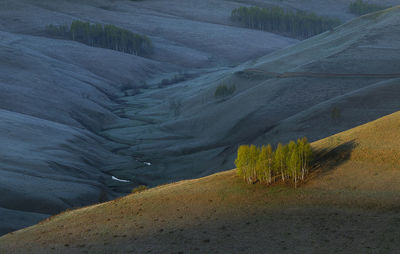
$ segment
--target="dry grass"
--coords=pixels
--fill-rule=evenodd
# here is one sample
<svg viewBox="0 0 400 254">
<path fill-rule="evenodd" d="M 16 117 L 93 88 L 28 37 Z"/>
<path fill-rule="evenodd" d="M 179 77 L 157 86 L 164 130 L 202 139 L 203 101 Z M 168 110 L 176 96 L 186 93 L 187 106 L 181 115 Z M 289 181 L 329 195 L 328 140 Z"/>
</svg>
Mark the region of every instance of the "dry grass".
<svg viewBox="0 0 400 254">
<path fill-rule="evenodd" d="M 357 189 L 387 192 L 396 192 L 400 191 L 400 172 L 399 168 L 400 154 L 400 133 L 399 129 L 400 125 L 400 113 L 398 112 L 372 122 L 332 136 L 314 143 L 313 147 L 318 150 L 331 151 L 331 154 L 338 151 L 333 160 L 328 155 L 328 160 L 322 163 L 324 170 L 325 170 L 320 179 L 309 184 L 310 188 L 320 186 L 324 188 L 336 189 L 338 188 Z"/>
<path fill-rule="evenodd" d="M 109 202 L 66 212 L 51 218 L 35 226 L 18 231 L 0 238 L 0 253 L 266 253 L 388 253 L 396 250 L 400 240 L 398 209 L 400 184 L 400 169 L 397 164 L 400 152 L 400 130 L 400 113 L 396 113 L 373 122 L 313 143 L 314 148 L 320 150 L 319 167 L 311 179 L 297 190 L 281 184 L 268 187 L 259 184 L 251 185 L 244 184 L 232 170 L 199 179 L 179 182 L 154 188 Z"/>
</svg>

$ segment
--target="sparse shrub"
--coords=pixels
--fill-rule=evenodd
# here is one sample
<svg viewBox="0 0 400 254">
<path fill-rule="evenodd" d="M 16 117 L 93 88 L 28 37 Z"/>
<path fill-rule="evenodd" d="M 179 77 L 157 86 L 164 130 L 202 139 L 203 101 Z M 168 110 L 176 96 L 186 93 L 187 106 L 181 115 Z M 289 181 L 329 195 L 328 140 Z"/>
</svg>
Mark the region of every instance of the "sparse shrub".
<svg viewBox="0 0 400 254">
<path fill-rule="evenodd" d="M 248 183 L 262 182 L 263 183 L 270 184 L 280 178 L 281 178 L 283 182 L 290 180 L 293 182 L 295 187 L 297 187 L 299 181 L 303 181 L 309 172 L 312 159 L 312 149 L 306 137 L 293 141 L 291 141 L 286 145 L 279 144 L 274 152 L 271 145 L 263 146 L 260 148 L 253 145 L 243 145 L 238 148 L 238 153 L 235 162 L 237 169 L 237 174 L 241 177 Z"/>
<path fill-rule="evenodd" d="M 181 82 L 186 80 L 186 75 L 184 74 L 176 74 L 172 79 L 172 83 L 176 83 Z"/>
<path fill-rule="evenodd" d="M 139 88 L 144 89 L 148 89 L 149 87 L 149 86 L 146 81 L 142 81 L 139 87 Z"/>
<path fill-rule="evenodd" d="M 174 115 L 175 116 L 179 116 L 181 112 L 182 105 L 182 101 L 178 99 L 172 99 L 170 100 L 169 101 L 169 108 L 173 111 Z"/>
<path fill-rule="evenodd" d="M 331 113 L 331 117 L 333 120 L 337 120 L 340 119 L 341 115 L 341 111 L 338 107 L 334 107 L 333 109 L 332 107 Z"/>
<path fill-rule="evenodd" d="M 140 185 L 136 187 L 132 190 L 132 193 L 138 193 L 143 191 L 147 189 L 148 189 L 148 187 L 144 185 Z"/>
<path fill-rule="evenodd" d="M 70 26 L 66 25 L 47 25 L 45 31 L 50 36 L 73 40 L 83 43 L 90 46 L 97 47 L 106 48 L 131 54 L 142 56 L 147 56 L 151 54 L 154 49 L 150 40 L 147 36 L 133 33 L 128 30 L 117 27 L 113 25 L 91 24 L 88 22 L 84 22 L 76 20 L 72 22 Z"/>
<path fill-rule="evenodd" d="M 231 14 L 231 19 L 236 22 L 248 28 L 255 29 L 282 34 L 302 39 L 303 38 L 307 38 L 331 29 L 341 24 L 340 19 L 315 15 L 315 13 L 303 11 L 287 11 L 277 6 L 269 8 L 249 7 L 240 7 L 233 10 Z"/>
<path fill-rule="evenodd" d="M 167 78 L 162 80 L 160 84 L 157 86 L 160 88 L 170 85 L 178 83 L 186 80 L 187 79 L 187 75 L 185 74 L 177 74 L 172 77 L 173 78 L 167 79 Z"/>
<path fill-rule="evenodd" d="M 110 11 L 114 11 L 117 10 L 115 6 L 113 5 L 102 5 L 98 7 L 104 10 Z"/>
<path fill-rule="evenodd" d="M 160 86 L 163 87 L 161 86 L 166 86 L 170 84 L 170 83 L 169 79 L 162 79 Z"/>
<path fill-rule="evenodd" d="M 149 88 L 148 84 L 144 81 L 141 81 L 139 84 L 129 81 L 120 86 L 120 90 L 123 92 L 125 96 L 133 96 L 141 93 L 142 92 L 141 89 L 147 89 Z"/>
<path fill-rule="evenodd" d="M 216 98 L 220 98 L 225 97 L 231 95 L 235 92 L 236 88 L 236 86 L 234 85 L 229 86 L 225 84 L 222 84 L 218 85 L 215 91 L 214 95 Z"/>
<path fill-rule="evenodd" d="M 349 5 L 349 12 L 354 14 L 357 15 L 363 15 L 369 13 L 379 11 L 388 8 L 388 7 L 378 4 L 372 4 L 362 0 L 356 0 Z"/>
</svg>

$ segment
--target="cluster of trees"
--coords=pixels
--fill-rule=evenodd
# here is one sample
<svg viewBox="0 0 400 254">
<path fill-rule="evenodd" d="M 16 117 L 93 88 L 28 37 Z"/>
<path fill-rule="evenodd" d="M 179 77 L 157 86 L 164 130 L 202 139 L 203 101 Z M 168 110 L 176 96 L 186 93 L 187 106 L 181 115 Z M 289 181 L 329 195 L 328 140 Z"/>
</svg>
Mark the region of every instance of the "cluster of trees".
<svg viewBox="0 0 400 254">
<path fill-rule="evenodd" d="M 270 184 L 274 182 L 278 179 L 282 179 L 282 181 L 293 181 L 296 188 L 299 181 L 303 180 L 309 172 L 313 154 L 312 153 L 312 149 L 306 137 L 293 141 L 291 141 L 285 145 L 279 144 L 274 151 L 271 145 L 263 146 L 261 148 L 254 145 L 243 145 L 239 147 L 237 157 L 235 161 L 238 175 L 244 179 L 248 183 L 254 183 L 258 181 L 263 183 Z"/>
<path fill-rule="evenodd" d="M 77 41 L 93 47 L 97 47 L 106 48 L 131 54 L 142 56 L 147 56 L 151 54 L 153 49 L 152 44 L 148 36 L 136 34 L 128 30 L 117 27 L 113 25 L 91 24 L 88 22 L 84 22 L 76 20 L 70 26 L 66 25 L 50 25 L 46 26 L 46 33 L 51 36 Z"/>
<path fill-rule="evenodd" d="M 373 12 L 379 11 L 388 8 L 384 6 L 377 4 L 371 4 L 362 0 L 356 0 L 349 5 L 349 11 L 354 14 L 357 15 L 362 15 Z"/>
<path fill-rule="evenodd" d="M 236 86 L 234 85 L 229 86 L 223 83 L 221 84 L 219 84 L 216 89 L 214 95 L 216 98 L 220 98 L 228 96 L 233 94 L 236 90 Z"/>
<path fill-rule="evenodd" d="M 240 7 L 233 10 L 231 14 L 231 19 L 236 22 L 240 23 L 247 28 L 257 29 L 275 33 L 279 33 L 299 38 L 307 38 L 331 29 L 341 24 L 339 19 L 329 17 L 317 16 L 315 13 L 302 11 L 286 11 L 279 7 L 264 8 L 254 7 Z"/>
</svg>

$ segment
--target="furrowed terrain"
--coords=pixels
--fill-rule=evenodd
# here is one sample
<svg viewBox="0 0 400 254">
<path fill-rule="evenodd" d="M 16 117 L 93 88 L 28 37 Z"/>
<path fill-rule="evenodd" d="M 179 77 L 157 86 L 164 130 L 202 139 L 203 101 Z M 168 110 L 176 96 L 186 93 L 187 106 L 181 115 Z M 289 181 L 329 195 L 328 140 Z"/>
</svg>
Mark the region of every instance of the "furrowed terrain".
<svg viewBox="0 0 400 254">
<path fill-rule="evenodd" d="M 395 253 L 398 249 L 400 234 L 399 198 L 400 184 L 400 168 L 398 164 L 400 154 L 399 133 L 400 111 L 375 121 L 315 142 L 311 145 L 318 154 L 314 170 L 309 179 L 298 188 L 278 184 L 268 187 L 261 184 L 248 185 L 231 170 L 195 180 L 188 180 L 161 186 L 105 203 L 65 212 L 44 221 L 39 224 L 7 235 L 0 238 L 0 252 L 5 253 L 226 253 Z"/>
<path fill-rule="evenodd" d="M 140 154 L 144 154 L 147 160 L 153 162 L 151 172 L 146 169 L 136 171 L 138 176 L 152 178 L 154 182 L 162 183 L 162 179 L 176 180 L 209 174 L 221 169 L 228 169 L 232 167 L 232 163 L 238 144 L 253 143 L 259 144 L 283 142 L 306 135 L 310 140 L 317 140 L 333 134 L 373 120 L 398 110 L 400 106 L 397 99 L 399 79 L 399 34 L 398 29 L 400 8 L 396 7 L 386 11 L 356 19 L 337 28 L 266 56 L 229 69 L 203 76 L 188 82 L 183 82 L 167 89 L 124 98 L 128 106 L 124 109 L 125 114 L 141 117 L 145 122 L 139 126 L 121 127 L 117 125 L 104 132 L 114 138 L 129 137 L 132 141 L 129 151 Z M 215 98 L 215 90 L 222 84 L 236 87 L 235 92 L 222 98 Z M 173 96 L 168 100 L 163 99 L 167 96 Z M 297 73 L 297 75 L 287 75 L 287 73 Z"/>
<path fill-rule="evenodd" d="M 242 2 L 232 1 L 186 1 L 176 0 L 168 2 L 155 0 L 137 1 L 65 1 L 29 0 L 13 1 L 5 0 L 0 3 L 0 211 L 0 235 L 32 224 L 69 208 L 82 206 L 115 198 L 143 183 L 150 186 L 207 175 L 233 167 L 233 158 L 238 144 L 249 143 L 257 144 L 282 142 L 302 136 L 317 140 L 399 110 L 398 87 L 399 52 L 399 35 L 400 11 L 398 7 L 356 19 L 333 30 L 302 42 L 275 34 L 242 28 L 232 23 L 229 18 L 232 9 L 245 5 L 278 5 L 286 8 L 310 10 L 322 15 L 329 13 L 345 22 L 355 17 L 347 12 L 348 1 L 304 1 L 300 7 L 297 1 Z M 154 53 L 149 59 L 106 49 L 89 47 L 77 42 L 50 38 L 43 32 L 47 24 L 68 24 L 74 20 L 114 25 L 148 36 L 154 44 Z M 236 87 L 230 96 L 215 97 L 216 88 L 222 84 Z M 294 72 L 302 75 L 288 77 L 280 74 Z M 323 73 L 327 76 L 310 76 L 310 73 Z M 184 76 L 183 80 L 174 81 L 175 76 Z M 116 181 L 112 176 L 131 182 Z M 385 1 L 389 6 L 397 1 Z M 175 84 L 163 85 L 164 80 Z M 362 75 L 377 74 L 371 78 Z"/>
<path fill-rule="evenodd" d="M 111 140 L 101 131 L 116 124 L 126 126 L 142 125 L 142 119 L 119 113 L 125 106 L 120 97 L 137 92 L 137 87 L 147 84 L 148 89 L 141 89 L 145 93 L 153 91 L 164 78 L 169 78 L 184 71 L 190 71 L 194 76 L 212 71 L 219 66 L 242 62 L 258 55 L 263 55 L 296 42 L 295 40 L 268 33 L 228 26 L 214 21 L 197 21 L 195 14 L 189 10 L 196 7 L 186 6 L 187 15 L 179 15 L 180 4 L 168 14 L 158 9 L 162 4 L 147 7 L 131 1 L 24 1 L 1 1 L 0 6 L 0 196 L 0 235 L 24 227 L 71 207 L 76 207 L 114 198 L 141 183 L 152 185 L 151 179 L 135 180 L 134 168 L 148 168 L 143 159 L 130 153 L 118 152 L 129 147 L 129 137 Z M 116 25 L 135 32 L 147 34 L 155 45 L 155 52 L 151 59 L 144 58 L 106 49 L 89 47 L 77 42 L 49 38 L 44 35 L 44 28 L 50 24 L 61 25 L 70 23 L 72 19 Z M 223 13 L 209 14 L 228 22 L 230 10 L 236 3 L 226 3 Z M 112 180 L 112 175 L 124 179 L 130 179 L 130 184 Z M 213 8 L 211 4 L 195 10 L 204 12 Z M 211 36 L 210 40 L 199 40 Z M 267 40 L 268 44 L 260 43 Z"/>
</svg>

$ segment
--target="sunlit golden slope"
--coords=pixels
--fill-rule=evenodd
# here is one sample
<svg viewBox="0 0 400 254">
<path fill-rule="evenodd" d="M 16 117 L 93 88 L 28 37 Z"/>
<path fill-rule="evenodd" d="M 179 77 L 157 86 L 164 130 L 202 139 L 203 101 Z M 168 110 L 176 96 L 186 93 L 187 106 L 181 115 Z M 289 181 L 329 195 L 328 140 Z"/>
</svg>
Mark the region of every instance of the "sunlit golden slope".
<svg viewBox="0 0 400 254">
<path fill-rule="evenodd" d="M 397 112 L 372 122 L 332 136 L 316 142 L 312 145 L 317 149 L 334 151 L 330 153 L 331 158 L 326 162 L 322 162 L 323 167 L 325 172 L 321 178 L 314 182 L 309 184 L 309 186 L 321 186 L 324 188 L 336 188 L 357 189 L 375 191 L 385 191 L 396 192 L 400 190 L 400 113 Z M 332 158 L 332 155 L 336 158 L 335 162 Z M 330 171 L 331 166 L 335 169 Z"/>
<path fill-rule="evenodd" d="M 318 166 L 309 180 L 296 190 L 279 184 L 269 187 L 258 184 L 246 185 L 236 176 L 233 170 L 194 180 L 183 181 L 158 187 L 109 202 L 63 213 L 34 226 L 0 237 L 0 253 L 268 253 L 361 253 L 376 252 L 391 253 L 396 250 L 400 241 L 400 220 L 398 214 L 400 175 L 399 155 L 400 151 L 400 111 L 372 122 L 313 143 L 313 147 L 318 151 Z"/>
</svg>

